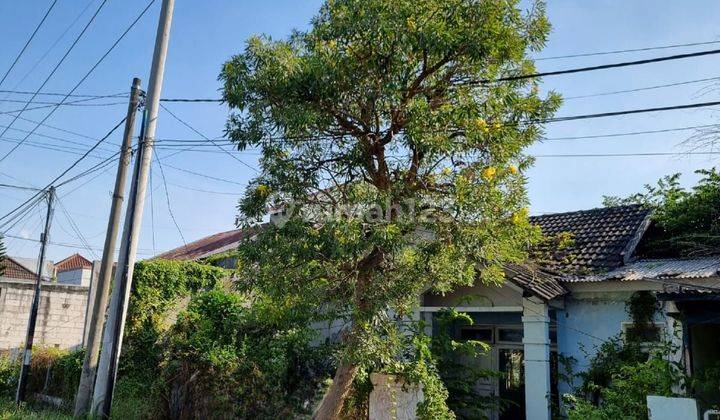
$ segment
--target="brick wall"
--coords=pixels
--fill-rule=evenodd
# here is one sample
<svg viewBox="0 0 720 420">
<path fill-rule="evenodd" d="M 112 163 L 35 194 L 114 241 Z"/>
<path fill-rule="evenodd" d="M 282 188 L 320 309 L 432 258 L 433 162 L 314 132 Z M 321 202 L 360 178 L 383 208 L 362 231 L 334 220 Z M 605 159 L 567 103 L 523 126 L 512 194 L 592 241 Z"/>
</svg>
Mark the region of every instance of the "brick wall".
<svg viewBox="0 0 720 420">
<path fill-rule="evenodd" d="M 48 283 L 43 283 L 40 298 L 40 303 L 34 341 L 35 345 L 61 348 L 66 349 L 82 345 L 89 287 Z M 0 350 L 5 350 L 19 348 L 24 344 L 34 288 L 34 281 L 26 280 L 0 278 Z"/>
</svg>

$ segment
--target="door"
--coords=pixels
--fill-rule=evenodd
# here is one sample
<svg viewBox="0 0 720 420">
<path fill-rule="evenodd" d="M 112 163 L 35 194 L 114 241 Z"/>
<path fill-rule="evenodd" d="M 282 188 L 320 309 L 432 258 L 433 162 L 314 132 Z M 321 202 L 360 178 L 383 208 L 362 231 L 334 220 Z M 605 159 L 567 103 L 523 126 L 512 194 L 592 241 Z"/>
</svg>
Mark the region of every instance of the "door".
<svg viewBox="0 0 720 420">
<path fill-rule="evenodd" d="M 499 379 L 498 393 L 501 400 L 502 408 L 499 417 L 500 420 L 525 420 L 525 393 L 524 370 L 524 351 L 520 348 L 512 348 L 502 347 L 498 349 L 498 368 L 502 375 Z"/>
</svg>

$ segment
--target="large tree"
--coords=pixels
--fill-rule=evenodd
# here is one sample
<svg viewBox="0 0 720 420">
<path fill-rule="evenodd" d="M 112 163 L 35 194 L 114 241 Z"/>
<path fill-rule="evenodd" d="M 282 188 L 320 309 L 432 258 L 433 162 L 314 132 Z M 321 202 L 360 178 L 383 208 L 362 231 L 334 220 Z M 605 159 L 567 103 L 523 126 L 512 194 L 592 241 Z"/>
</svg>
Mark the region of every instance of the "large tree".
<svg viewBox="0 0 720 420">
<path fill-rule="evenodd" d="M 539 122 L 551 116 L 561 102 L 556 94 L 540 97 L 536 79 L 492 82 L 504 76 L 533 73 L 534 66 L 529 54 L 542 48 L 550 28 L 541 2 L 524 11 L 515 0 L 327 0 L 306 32 L 295 32 L 287 39 L 275 40 L 265 36 L 252 37 L 243 52 L 226 62 L 221 74 L 225 100 L 236 112 L 228 119 L 227 132 L 240 149 L 259 148 L 261 169 L 239 204 L 239 224 L 260 221 L 269 208 L 285 208 L 284 223 L 268 227 L 240 249 L 241 286 L 276 297 L 278 303 L 318 316 L 347 318 L 335 377 L 317 413 L 317 418 L 337 418 L 359 369 L 389 362 L 402 353 L 395 321 L 411 313 L 420 294 L 429 288 L 444 294 L 459 285 L 502 282 L 504 263 L 522 261 L 538 233 L 528 222 L 524 171 L 531 162 L 522 152 L 543 133 Z"/>
</svg>

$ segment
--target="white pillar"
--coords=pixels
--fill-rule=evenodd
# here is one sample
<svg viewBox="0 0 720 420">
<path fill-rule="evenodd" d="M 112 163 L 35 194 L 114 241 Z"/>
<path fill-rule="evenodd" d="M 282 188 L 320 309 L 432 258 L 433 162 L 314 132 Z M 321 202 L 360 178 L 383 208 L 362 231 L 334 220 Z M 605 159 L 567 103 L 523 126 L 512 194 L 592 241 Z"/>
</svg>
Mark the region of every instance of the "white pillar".
<svg viewBox="0 0 720 420">
<path fill-rule="evenodd" d="M 550 321 L 547 304 L 536 298 L 523 298 L 523 318 L 524 336 L 523 340 L 525 369 L 525 390 L 526 418 L 536 420 L 550 420 L 551 416 L 550 408 L 551 388 L 549 322 Z"/>
</svg>

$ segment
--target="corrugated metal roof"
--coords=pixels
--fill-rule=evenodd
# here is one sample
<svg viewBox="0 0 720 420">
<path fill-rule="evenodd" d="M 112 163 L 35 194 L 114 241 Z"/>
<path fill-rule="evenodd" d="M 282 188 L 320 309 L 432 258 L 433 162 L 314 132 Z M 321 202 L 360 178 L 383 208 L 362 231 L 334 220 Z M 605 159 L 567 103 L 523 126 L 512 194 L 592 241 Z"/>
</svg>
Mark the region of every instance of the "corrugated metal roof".
<svg viewBox="0 0 720 420">
<path fill-rule="evenodd" d="M 716 277 L 720 277 L 720 257 L 706 257 L 708 258 L 685 259 L 649 259 L 636 261 L 604 273 L 585 276 L 567 277 L 562 280 L 566 282 L 596 282 L 613 280 L 618 281 L 632 281 L 646 279 L 696 279 Z"/>
<path fill-rule="evenodd" d="M 509 273 L 508 279 L 522 288 L 544 299 L 549 300 L 564 295 L 567 291 L 557 280 L 554 276 L 531 264 L 506 264 L 504 267 Z"/>
</svg>

